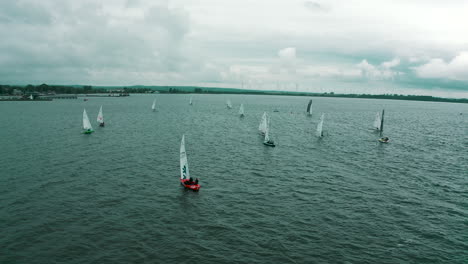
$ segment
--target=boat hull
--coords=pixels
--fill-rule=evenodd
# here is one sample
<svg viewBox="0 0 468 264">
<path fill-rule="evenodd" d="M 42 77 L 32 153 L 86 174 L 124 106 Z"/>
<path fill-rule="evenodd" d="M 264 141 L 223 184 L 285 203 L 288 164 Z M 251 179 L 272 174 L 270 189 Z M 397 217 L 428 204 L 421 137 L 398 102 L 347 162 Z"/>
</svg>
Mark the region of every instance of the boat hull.
<svg viewBox="0 0 468 264">
<path fill-rule="evenodd" d="M 84 131 L 83 134 L 90 134 L 94 132 L 93 130 L 89 131 Z"/>
<path fill-rule="evenodd" d="M 273 143 L 263 142 L 264 145 L 272 147 L 275 147 L 275 144 Z"/>
<path fill-rule="evenodd" d="M 181 179 L 180 181 L 182 186 L 184 186 L 184 188 L 189 189 L 195 191 L 199 191 L 200 187 L 201 187 L 200 184 L 185 184 L 190 180 L 185 180 Z"/>
<path fill-rule="evenodd" d="M 390 140 L 386 140 L 380 139 L 378 141 L 381 143 L 389 143 Z"/>
</svg>

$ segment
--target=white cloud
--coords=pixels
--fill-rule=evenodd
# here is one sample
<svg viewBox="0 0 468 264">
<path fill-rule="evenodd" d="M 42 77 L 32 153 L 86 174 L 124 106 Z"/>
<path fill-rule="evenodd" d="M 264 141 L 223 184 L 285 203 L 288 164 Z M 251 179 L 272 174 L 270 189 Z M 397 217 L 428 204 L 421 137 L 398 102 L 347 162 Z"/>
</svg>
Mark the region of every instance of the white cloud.
<svg viewBox="0 0 468 264">
<path fill-rule="evenodd" d="M 460 53 L 449 62 L 446 62 L 442 59 L 438 58 L 432 59 L 427 63 L 417 67 L 413 68 L 419 77 L 424 78 L 443 78 L 455 80 L 460 80 L 464 81 L 468 80 L 468 50 Z"/>
<path fill-rule="evenodd" d="M 365 59 L 355 66 L 361 71 L 361 76 L 368 79 L 373 80 L 392 80 L 396 77 L 403 74 L 402 72 L 395 71 L 390 68 L 397 66 L 400 62 L 400 59 L 396 58 L 392 60 L 384 62 L 379 66 L 375 66 L 369 63 Z"/>
</svg>

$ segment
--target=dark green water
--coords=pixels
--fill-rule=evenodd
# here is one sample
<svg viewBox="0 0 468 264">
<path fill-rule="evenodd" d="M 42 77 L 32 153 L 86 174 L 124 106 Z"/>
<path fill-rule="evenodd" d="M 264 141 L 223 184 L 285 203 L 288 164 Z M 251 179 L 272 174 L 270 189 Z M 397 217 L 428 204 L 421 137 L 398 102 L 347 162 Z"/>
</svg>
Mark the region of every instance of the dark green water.
<svg viewBox="0 0 468 264">
<path fill-rule="evenodd" d="M 79 100 L 57 100 L 50 102 L 0 102 L 0 263 L 466 263 L 468 256 L 468 185 L 467 136 L 468 104 L 332 98 L 313 98 L 314 115 L 310 118 L 305 115 L 308 98 L 300 97 L 224 95 L 194 95 L 194 106 L 188 105 L 190 95 L 131 96 L 127 98 L 91 98 L 86 102 Z M 179 144 L 184 132 L 191 175 L 201 179 L 202 189 L 197 193 L 183 190 L 179 184 Z M 269 112 L 271 119 L 271 134 L 277 145 L 276 149 L 263 146 L 257 128 L 263 111 Z M 391 144 L 377 143 L 378 135 L 370 130 L 376 113 L 385 107 L 385 134 L 391 138 Z M 91 135 L 80 134 L 83 108 L 87 110 L 96 132 Z M 315 129 L 321 112 L 326 113 L 324 127 L 326 138 L 316 139 Z M 101 129 L 95 122 L 101 104 L 107 126 Z M 237 115 L 240 102 L 244 103 L 246 117 L 242 119 Z M 150 109 L 154 97 L 157 97 L 157 113 Z M 235 108 L 226 110 L 225 102 L 229 97 Z"/>
</svg>

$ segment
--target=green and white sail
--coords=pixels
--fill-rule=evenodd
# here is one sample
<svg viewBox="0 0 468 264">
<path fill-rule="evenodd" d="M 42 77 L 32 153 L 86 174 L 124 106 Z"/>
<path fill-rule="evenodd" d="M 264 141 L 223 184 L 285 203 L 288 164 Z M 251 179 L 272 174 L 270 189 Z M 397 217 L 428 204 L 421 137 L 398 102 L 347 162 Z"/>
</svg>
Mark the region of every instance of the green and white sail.
<svg viewBox="0 0 468 264">
<path fill-rule="evenodd" d="M 180 149 L 180 167 L 181 179 L 188 179 L 190 178 L 189 174 L 189 170 L 187 156 L 185 149 L 185 135 L 182 136 L 182 137 Z"/>
<path fill-rule="evenodd" d="M 323 126 L 324 118 L 324 114 L 322 113 L 320 120 L 317 126 L 316 135 L 318 137 L 322 137 L 323 135 Z"/>
<path fill-rule="evenodd" d="M 156 110 L 156 99 L 154 99 L 153 103 L 151 108 L 153 112 Z"/>
</svg>

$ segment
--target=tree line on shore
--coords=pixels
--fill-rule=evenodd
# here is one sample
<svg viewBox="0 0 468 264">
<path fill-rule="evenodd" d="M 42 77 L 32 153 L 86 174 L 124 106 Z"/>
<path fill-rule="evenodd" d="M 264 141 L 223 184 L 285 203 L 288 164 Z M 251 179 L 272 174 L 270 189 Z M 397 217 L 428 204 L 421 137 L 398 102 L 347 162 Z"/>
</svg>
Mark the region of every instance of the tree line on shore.
<svg viewBox="0 0 468 264">
<path fill-rule="evenodd" d="M 95 87 L 88 85 L 81 86 L 59 85 L 51 85 L 43 84 L 34 86 L 30 84 L 25 86 L 13 85 L 0 85 L 0 94 L 7 95 L 23 95 L 32 93 L 47 94 L 83 94 L 106 93 L 116 92 L 125 94 L 136 93 L 155 93 L 153 92 L 174 94 L 181 93 L 199 93 L 222 94 L 245 94 L 268 95 L 310 96 L 325 97 L 363 98 L 374 99 L 412 100 L 415 101 L 430 101 L 449 102 L 468 103 L 468 99 L 457 99 L 418 95 L 386 94 L 374 95 L 376 94 L 336 94 L 333 92 L 317 93 L 301 92 L 279 91 L 246 90 L 242 89 L 210 88 L 205 88 L 190 86 L 179 86 L 175 87 L 163 86 L 143 86 L 121 87 Z"/>
</svg>

